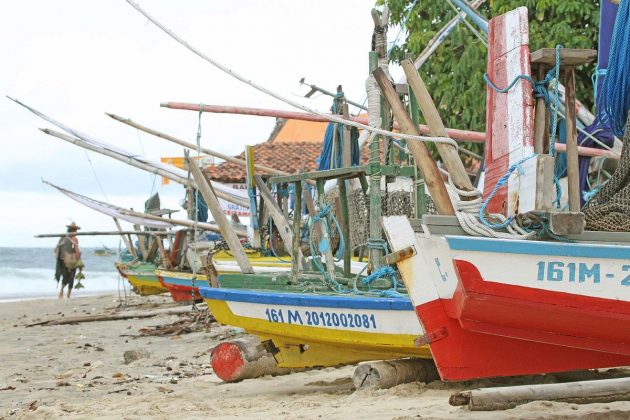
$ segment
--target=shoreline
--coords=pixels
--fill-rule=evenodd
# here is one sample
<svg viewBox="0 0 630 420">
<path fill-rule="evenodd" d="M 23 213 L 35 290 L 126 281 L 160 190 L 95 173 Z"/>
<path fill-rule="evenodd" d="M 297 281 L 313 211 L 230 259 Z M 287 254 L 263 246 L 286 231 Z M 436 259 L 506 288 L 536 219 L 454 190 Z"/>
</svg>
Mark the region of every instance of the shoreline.
<svg viewBox="0 0 630 420">
<path fill-rule="evenodd" d="M 115 293 L 65 299 L 32 299 L 26 306 L 20 301 L 0 304 L 0 328 L 3 332 L 0 350 L 0 413 L 0 417 L 23 419 L 39 418 L 175 418 L 184 415 L 190 418 L 284 418 L 288 419 L 321 418 L 353 418 L 360 412 L 365 419 L 443 418 L 490 419 L 507 418 L 629 418 L 630 401 L 584 405 L 543 401 L 526 404 L 510 410 L 491 412 L 471 412 L 467 408 L 450 406 L 448 400 L 451 393 L 482 386 L 523 382 L 522 378 L 451 383 L 435 382 L 406 384 L 383 390 L 354 390 L 352 378 L 356 366 L 314 369 L 283 376 L 250 379 L 235 383 L 223 383 L 213 372 L 210 365 L 210 350 L 219 343 L 242 334 L 239 330 L 213 323 L 179 335 L 143 335 L 142 331 L 154 331 L 156 327 L 170 325 L 185 319 L 188 315 L 170 315 L 155 310 L 174 306 L 169 296 L 131 297 L 126 304 L 134 311 L 160 312 L 155 317 L 73 324 L 26 327 L 33 323 L 64 317 L 111 314 L 121 303 Z M 125 363 L 125 351 L 139 355 L 138 359 Z M 630 368 L 620 372 L 630 377 Z M 537 378 L 548 382 L 552 377 Z"/>
</svg>

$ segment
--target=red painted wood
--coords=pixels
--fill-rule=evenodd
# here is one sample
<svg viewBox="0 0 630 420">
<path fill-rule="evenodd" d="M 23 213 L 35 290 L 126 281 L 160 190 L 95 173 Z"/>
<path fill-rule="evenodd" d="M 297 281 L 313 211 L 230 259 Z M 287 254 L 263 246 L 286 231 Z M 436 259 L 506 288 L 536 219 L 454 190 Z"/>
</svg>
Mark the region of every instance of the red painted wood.
<svg viewBox="0 0 630 420">
<path fill-rule="evenodd" d="M 513 93 L 513 88 L 507 93 L 497 93 L 489 86 L 487 87 L 486 116 L 486 143 L 484 196 L 487 197 L 507 171 L 510 165 L 521 158 L 518 148 L 510 151 L 510 139 L 516 134 L 510 131 L 509 123 L 510 115 L 520 114 L 523 131 L 522 145 L 533 146 L 533 102 L 532 89 L 528 82 L 522 80 L 516 83 L 521 85 L 523 95 L 521 107 L 508 104 L 508 95 Z M 512 80 L 514 76 L 509 74 L 508 66 L 513 66 L 514 57 L 507 54 L 517 48 L 519 55 L 520 71 L 515 72 L 525 75 L 530 75 L 527 14 L 520 8 L 507 14 L 495 17 L 489 21 L 487 74 L 490 80 L 498 87 L 506 87 Z M 501 187 L 490 201 L 487 208 L 489 212 L 508 215 L 508 186 Z M 516 27 L 508 25 L 508 15 L 512 16 L 512 23 L 517 16 L 520 24 Z M 514 154 L 511 162 L 510 153 Z M 514 190 L 511 195 L 518 194 Z"/>
<path fill-rule="evenodd" d="M 328 122 L 328 119 L 318 115 L 301 112 L 279 110 L 243 107 L 214 105 L 207 105 L 173 102 L 161 103 L 161 106 L 173 109 L 188 110 L 199 112 L 222 113 L 282 118 L 318 122 Z M 448 136 L 456 141 L 482 143 L 486 140 L 485 133 L 458 129 L 446 128 Z M 351 120 L 368 126 L 368 119 L 364 117 L 351 117 Z M 420 131 L 422 135 L 430 135 L 429 126 L 421 124 Z M 398 123 L 394 122 L 394 129 L 399 129 Z"/>
<path fill-rule="evenodd" d="M 184 302 L 192 300 L 192 287 L 190 286 L 176 285 L 166 282 L 162 276 L 158 276 L 158 279 L 161 285 L 167 289 L 171 295 L 174 301 L 179 302 Z M 200 301 L 203 299 L 199 293 L 198 288 L 195 288 L 194 301 Z"/>
<path fill-rule="evenodd" d="M 506 376 L 536 374 L 596 368 L 623 366 L 630 364 L 630 357 L 510 338 L 477 332 L 463 329 L 458 320 L 447 316 L 445 308 L 455 304 L 451 299 L 433 301 L 416 307 L 417 315 L 426 331 L 431 332 L 446 328 L 447 337 L 430 343 L 431 351 L 442 380 L 453 381 Z"/>
<path fill-rule="evenodd" d="M 216 346 L 213 350 L 211 356 L 211 363 L 213 370 L 218 377 L 224 381 L 229 382 L 239 379 L 241 373 L 246 363 L 242 352 L 239 346 L 233 343 L 225 342 Z"/>
<path fill-rule="evenodd" d="M 630 302 L 537 289 L 494 282 L 489 279 L 483 279 L 478 269 L 469 261 L 455 260 L 459 282 L 453 298 L 457 315 L 463 327 L 470 330 L 551 344 L 630 356 Z"/>
</svg>

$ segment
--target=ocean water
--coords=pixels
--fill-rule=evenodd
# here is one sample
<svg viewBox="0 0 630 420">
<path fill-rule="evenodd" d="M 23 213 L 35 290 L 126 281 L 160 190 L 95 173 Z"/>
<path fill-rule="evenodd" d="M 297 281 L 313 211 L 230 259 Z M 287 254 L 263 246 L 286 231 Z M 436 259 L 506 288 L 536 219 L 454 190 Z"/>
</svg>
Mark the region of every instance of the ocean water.
<svg viewBox="0 0 630 420">
<path fill-rule="evenodd" d="M 30 298 L 49 297 L 56 297 L 59 290 L 55 277 L 55 259 L 52 248 L 14 248 L 0 247 L 0 301 Z M 86 278 L 81 282 L 84 288 L 72 291 L 72 296 L 91 295 L 118 291 L 123 286 L 128 289 L 128 284 L 121 279 L 114 265 L 117 255 L 99 256 L 94 255 L 94 248 L 85 248 L 81 247 L 82 259 L 85 265 L 83 272 Z"/>
</svg>

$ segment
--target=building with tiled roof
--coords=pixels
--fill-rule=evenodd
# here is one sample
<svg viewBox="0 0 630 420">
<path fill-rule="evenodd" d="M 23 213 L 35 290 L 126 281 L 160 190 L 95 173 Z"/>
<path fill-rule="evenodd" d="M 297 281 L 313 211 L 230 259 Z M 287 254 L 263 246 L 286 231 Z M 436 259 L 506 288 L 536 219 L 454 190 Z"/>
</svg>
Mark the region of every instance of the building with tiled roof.
<svg viewBox="0 0 630 420">
<path fill-rule="evenodd" d="M 295 173 L 313 171 L 317 168 L 316 161 L 320 156 L 327 123 L 295 120 L 278 119 L 275 127 L 267 141 L 253 146 L 255 163 L 289 173 Z M 224 183 L 245 183 L 246 169 L 241 165 L 226 161 L 218 165 L 208 166 L 204 170 L 210 179 Z M 236 156 L 241 159 L 245 159 L 245 151 Z"/>
<path fill-rule="evenodd" d="M 289 120 L 278 118 L 275 126 L 268 140 L 254 146 L 254 157 L 255 163 L 289 173 L 299 173 L 317 170 L 317 160 L 321 154 L 325 132 L 328 122 L 318 122 L 298 120 Z M 204 170 L 207 176 L 211 179 L 218 182 L 236 184 L 245 183 L 246 169 L 241 165 L 226 161 L 217 165 L 208 166 Z M 369 158 L 369 148 L 367 144 L 361 149 L 361 164 L 366 164 Z M 245 160 L 245 153 L 244 151 L 236 157 Z"/>
</svg>

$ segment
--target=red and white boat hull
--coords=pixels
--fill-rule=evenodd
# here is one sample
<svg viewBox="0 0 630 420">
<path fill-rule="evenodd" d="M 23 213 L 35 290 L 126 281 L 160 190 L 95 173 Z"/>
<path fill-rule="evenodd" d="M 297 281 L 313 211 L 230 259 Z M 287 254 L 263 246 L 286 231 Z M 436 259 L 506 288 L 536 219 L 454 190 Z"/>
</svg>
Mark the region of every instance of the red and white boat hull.
<svg viewBox="0 0 630 420">
<path fill-rule="evenodd" d="M 524 254 L 504 254 L 499 252 L 488 255 L 482 250 L 472 251 L 453 245 L 453 238 L 477 241 L 489 241 L 499 249 L 507 250 L 512 243 L 526 243 L 534 247 L 540 243 L 524 241 L 505 241 L 458 237 L 446 237 L 414 232 L 407 218 L 401 215 L 383 218 L 383 224 L 393 252 L 414 246 L 417 255 L 399 262 L 398 266 L 423 329 L 427 332 L 424 338 L 429 344 L 439 372 L 443 380 L 465 380 L 477 378 L 547 373 L 572 370 L 630 365 L 630 356 L 624 352 L 623 335 L 629 331 L 628 318 L 623 312 L 627 306 L 627 291 L 624 300 L 606 299 L 620 302 L 624 305 L 611 307 L 609 318 L 616 318 L 616 327 L 626 326 L 625 330 L 614 332 L 608 338 L 615 346 L 608 348 L 587 345 L 588 331 L 581 330 L 581 325 L 594 325 L 592 320 L 585 321 L 584 317 L 594 310 L 587 305 L 582 312 L 576 313 L 572 323 L 575 331 L 583 331 L 584 339 L 578 347 L 575 342 L 546 340 L 514 332 L 520 329 L 547 337 L 551 335 L 534 322 L 548 320 L 556 329 L 565 326 L 562 319 L 549 320 L 554 313 L 548 312 L 543 316 L 534 316 L 531 304 L 541 296 L 545 299 L 552 296 L 535 290 L 523 291 L 524 286 L 502 283 L 508 296 L 513 290 L 530 294 L 528 299 L 518 299 L 519 306 L 512 300 L 506 304 L 507 295 L 488 300 L 484 288 L 478 287 L 479 277 L 483 282 L 487 271 L 495 275 L 501 270 L 503 279 L 527 279 L 514 281 L 528 281 L 532 271 L 523 268 Z M 480 276 L 469 276 L 475 263 L 481 265 Z M 473 283 L 478 288 L 468 289 L 467 284 Z M 602 296 L 610 293 L 601 289 Z M 534 275 L 538 275 L 536 262 Z M 492 313 L 488 314 L 488 308 L 492 308 Z"/>
</svg>

